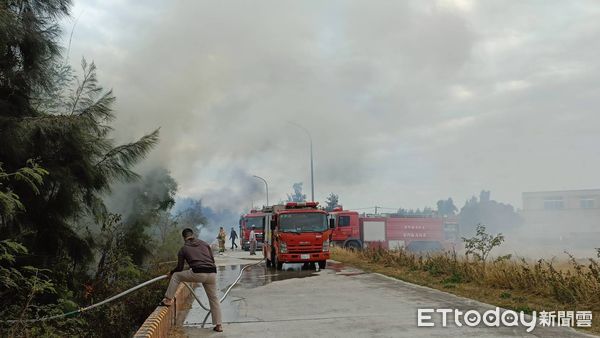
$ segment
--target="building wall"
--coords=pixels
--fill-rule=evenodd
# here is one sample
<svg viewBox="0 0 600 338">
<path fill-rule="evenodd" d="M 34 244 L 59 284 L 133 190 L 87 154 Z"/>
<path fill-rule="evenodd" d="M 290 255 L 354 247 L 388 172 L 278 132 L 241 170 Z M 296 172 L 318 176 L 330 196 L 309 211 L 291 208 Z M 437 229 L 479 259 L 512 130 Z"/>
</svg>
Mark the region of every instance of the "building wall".
<svg viewBox="0 0 600 338">
<path fill-rule="evenodd" d="M 535 192 L 527 192 L 523 193 L 523 210 L 550 210 L 591 209 L 599 209 L 600 205 L 600 189 L 596 190 L 581 190 L 559 191 Z M 558 202 L 562 202 L 562 206 Z"/>
<path fill-rule="evenodd" d="M 549 191 L 543 192 L 523 192 L 523 208 L 520 213 L 524 221 L 523 234 L 533 240 L 550 244 L 560 243 L 570 247 L 600 247 L 600 189 L 592 190 Z"/>
</svg>

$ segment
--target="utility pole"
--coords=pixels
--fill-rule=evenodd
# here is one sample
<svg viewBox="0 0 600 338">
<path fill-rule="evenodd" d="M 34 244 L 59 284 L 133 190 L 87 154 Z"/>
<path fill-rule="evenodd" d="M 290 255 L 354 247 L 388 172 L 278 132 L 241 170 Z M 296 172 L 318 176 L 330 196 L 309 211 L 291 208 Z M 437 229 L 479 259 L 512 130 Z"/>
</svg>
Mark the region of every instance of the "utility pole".
<svg viewBox="0 0 600 338">
<path fill-rule="evenodd" d="M 314 176 L 313 155 L 313 144 L 312 137 L 309 131 L 305 128 L 299 124 L 289 121 L 287 122 L 301 129 L 305 132 L 309 139 L 310 143 L 310 157 L 311 177 L 311 201 L 315 202 L 314 201 Z"/>
<path fill-rule="evenodd" d="M 266 191 L 266 205 L 269 206 L 269 196 L 268 185 L 267 181 L 263 178 L 259 176 L 255 175 L 252 176 L 263 181 L 265 185 Z"/>
<path fill-rule="evenodd" d="M 310 139 L 310 156 L 311 176 L 311 201 L 315 202 L 314 201 L 315 199 L 314 196 L 314 175 L 313 156 L 313 146 L 312 137 L 310 137 L 310 134 L 308 134 Z"/>
</svg>

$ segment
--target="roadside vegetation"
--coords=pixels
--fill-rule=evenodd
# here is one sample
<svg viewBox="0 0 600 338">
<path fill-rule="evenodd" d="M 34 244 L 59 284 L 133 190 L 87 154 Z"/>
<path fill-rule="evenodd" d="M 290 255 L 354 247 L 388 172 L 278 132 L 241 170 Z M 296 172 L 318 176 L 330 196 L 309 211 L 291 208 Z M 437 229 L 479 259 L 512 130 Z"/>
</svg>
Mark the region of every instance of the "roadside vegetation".
<svg viewBox="0 0 600 338">
<path fill-rule="evenodd" d="M 391 251 L 379 248 L 371 248 L 360 251 L 355 251 L 339 248 L 332 248 L 332 259 L 361 268 L 367 271 L 376 272 L 415 284 L 426 286 L 509 309 L 530 313 L 534 311 L 593 310 L 593 324 L 590 331 L 600 334 L 600 249 L 596 257 L 583 262 L 566 253 L 568 259 L 561 261 L 540 259 L 535 261 L 507 256 L 497 257 L 492 259 L 488 256 L 490 247 L 498 246 L 502 241 L 497 237 L 487 235 L 484 227 L 479 226 L 478 232 L 485 240 L 481 242 L 481 236 L 467 239 L 466 243 L 483 250 L 473 249 L 470 254 L 460 255 L 454 252 L 420 255 L 403 250 Z"/>
<path fill-rule="evenodd" d="M 111 123 L 117 117 L 113 107 L 116 99 L 112 91 L 101 87 L 94 62 L 82 61 L 80 71 L 71 68 L 68 61 L 68 47 L 59 43 L 62 37 L 59 22 L 70 15 L 71 0 L 16 0 L 0 4 L 0 174 L 0 337 L 59 337 L 82 336 L 111 337 L 130 336 L 159 302 L 165 289 L 165 281 L 137 291 L 116 302 L 68 318 L 32 323 L 26 320 L 70 312 L 96 303 L 167 271 L 170 266 L 157 263 L 174 259 L 181 242 L 180 229 L 206 223 L 199 200 L 175 215 L 172 211 L 177 184 L 165 168 L 146 165 L 141 173 L 136 170 L 159 141 L 158 128 L 124 143 L 117 143 Z"/>
</svg>

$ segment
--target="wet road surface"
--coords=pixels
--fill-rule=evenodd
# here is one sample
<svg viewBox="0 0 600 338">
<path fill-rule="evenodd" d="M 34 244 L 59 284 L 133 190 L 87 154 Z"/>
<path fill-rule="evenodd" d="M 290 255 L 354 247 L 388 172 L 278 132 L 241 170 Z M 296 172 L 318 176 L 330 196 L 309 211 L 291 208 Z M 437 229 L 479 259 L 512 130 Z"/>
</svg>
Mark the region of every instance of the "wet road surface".
<svg viewBox="0 0 600 338">
<path fill-rule="evenodd" d="M 407 283 L 376 274 L 368 273 L 337 263 L 328 262 L 327 270 L 303 269 L 302 264 L 284 265 L 285 272 L 265 268 L 264 263 L 245 270 L 242 278 L 222 304 L 224 333 L 213 332 L 209 316 L 206 327 L 202 328 L 208 313 L 195 303 L 185 319 L 182 335 L 192 337 L 214 336 L 219 337 L 312 337 L 317 336 L 340 337 L 442 337 L 454 336 L 475 337 L 587 337 L 589 336 L 566 328 L 547 328 L 537 327 L 532 333 L 527 333 L 524 327 L 458 327 L 453 324 L 453 316 L 448 316 L 449 327 L 442 327 L 435 316 L 436 327 L 417 327 L 417 308 L 456 308 L 465 311 L 474 309 L 483 312 L 493 308 L 492 306 L 431 289 Z M 243 252 L 216 258 L 219 265 L 218 282 L 221 296 L 238 275 L 242 265 L 257 262 L 239 259 Z M 208 304 L 203 290 L 201 286 L 195 290 L 204 304 Z"/>
</svg>

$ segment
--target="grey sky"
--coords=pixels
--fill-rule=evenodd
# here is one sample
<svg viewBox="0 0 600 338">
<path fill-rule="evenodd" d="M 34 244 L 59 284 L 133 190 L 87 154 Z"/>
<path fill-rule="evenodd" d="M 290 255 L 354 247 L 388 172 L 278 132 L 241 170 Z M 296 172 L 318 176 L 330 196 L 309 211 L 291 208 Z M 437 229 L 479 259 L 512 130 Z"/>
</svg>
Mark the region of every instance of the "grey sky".
<svg viewBox="0 0 600 338">
<path fill-rule="evenodd" d="M 600 144 L 598 104 L 600 100 L 600 3 L 593 1 L 299 1 L 177 1 L 151 2 L 75 0 L 74 17 L 81 15 L 75 29 L 70 56 L 75 65 L 82 56 L 97 63 L 101 82 L 117 94 L 117 138 L 127 140 L 161 126 L 161 144 L 148 161 L 166 165 L 180 184 L 181 196 L 202 197 L 214 205 L 264 203 L 259 182 L 249 183 L 253 174 L 265 177 L 270 182 L 272 202 L 285 197 L 294 182 L 303 181 L 309 196 L 308 142 L 304 134 L 285 122 L 294 121 L 311 130 L 315 145 L 315 198 L 321 202 L 329 192 L 338 193 L 345 207 L 383 206 L 412 208 L 435 205 L 436 200 L 453 196 L 460 208 L 467 198 L 483 189 L 492 190 L 492 198 L 520 207 L 522 191 L 597 188 Z M 67 37 L 73 21 L 65 23 Z"/>
</svg>

